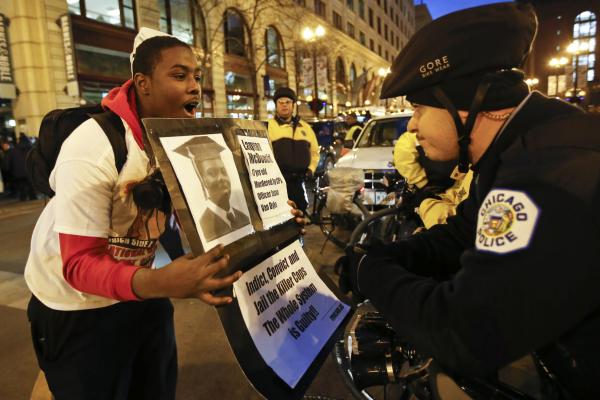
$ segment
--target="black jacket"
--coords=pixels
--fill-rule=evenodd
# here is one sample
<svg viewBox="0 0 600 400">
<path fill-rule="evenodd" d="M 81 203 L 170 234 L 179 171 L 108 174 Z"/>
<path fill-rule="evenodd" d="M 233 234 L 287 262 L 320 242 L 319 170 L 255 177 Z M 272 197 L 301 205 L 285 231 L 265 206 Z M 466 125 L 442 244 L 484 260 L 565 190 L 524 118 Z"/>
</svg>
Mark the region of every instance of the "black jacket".
<svg viewBox="0 0 600 400">
<path fill-rule="evenodd" d="M 447 223 L 387 248 L 386 255 L 368 255 L 361 264 L 358 277 L 360 289 L 393 325 L 399 335 L 455 373 L 482 377 L 536 349 L 562 382 L 578 398 L 600 398 L 600 386 L 594 383 L 600 379 L 600 156 L 600 119 L 587 115 L 568 104 L 533 93 L 474 167 L 475 174 L 468 199 L 459 206 L 456 217 L 449 218 Z"/>
</svg>

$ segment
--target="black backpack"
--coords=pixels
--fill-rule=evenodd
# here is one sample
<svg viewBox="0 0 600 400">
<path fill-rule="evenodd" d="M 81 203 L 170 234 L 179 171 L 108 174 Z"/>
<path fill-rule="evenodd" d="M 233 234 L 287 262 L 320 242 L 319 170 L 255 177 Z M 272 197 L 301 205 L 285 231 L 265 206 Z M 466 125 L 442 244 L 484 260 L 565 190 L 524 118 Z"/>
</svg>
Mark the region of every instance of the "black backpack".
<svg viewBox="0 0 600 400">
<path fill-rule="evenodd" d="M 114 151 L 116 168 L 119 174 L 127 158 L 127 149 L 125 141 L 125 128 L 118 115 L 109 110 L 105 110 L 99 105 L 89 105 L 73 108 L 52 110 L 45 115 L 41 124 L 37 141 L 27 155 L 27 173 L 30 181 L 37 190 L 50 197 L 55 195 L 49 184 L 49 176 L 55 165 L 62 144 L 66 139 L 77 127 L 90 118 L 94 118 L 101 127 L 109 140 Z"/>
</svg>

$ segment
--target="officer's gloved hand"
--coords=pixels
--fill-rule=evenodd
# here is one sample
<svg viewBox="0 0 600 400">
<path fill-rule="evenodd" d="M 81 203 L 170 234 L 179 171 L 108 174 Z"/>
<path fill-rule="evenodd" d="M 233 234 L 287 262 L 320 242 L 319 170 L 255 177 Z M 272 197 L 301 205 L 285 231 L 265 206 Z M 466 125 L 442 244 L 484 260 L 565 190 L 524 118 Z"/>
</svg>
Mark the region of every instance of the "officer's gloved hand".
<svg viewBox="0 0 600 400">
<path fill-rule="evenodd" d="M 419 207 L 422 202 L 426 199 L 431 198 L 441 200 L 441 198 L 438 194 L 439 192 L 435 188 L 431 188 L 425 187 L 415 192 L 411 199 L 412 206 L 415 208 Z"/>
<path fill-rule="evenodd" d="M 354 300 L 358 302 L 364 300 L 364 296 L 359 292 L 358 277 L 358 271 L 360 264 L 360 262 L 366 254 L 366 249 L 358 245 L 353 246 L 347 246 L 345 250 L 345 255 L 343 256 L 337 261 L 335 266 L 336 272 L 339 272 L 339 279 L 338 283 L 340 290 L 344 293 L 352 292 Z"/>
</svg>

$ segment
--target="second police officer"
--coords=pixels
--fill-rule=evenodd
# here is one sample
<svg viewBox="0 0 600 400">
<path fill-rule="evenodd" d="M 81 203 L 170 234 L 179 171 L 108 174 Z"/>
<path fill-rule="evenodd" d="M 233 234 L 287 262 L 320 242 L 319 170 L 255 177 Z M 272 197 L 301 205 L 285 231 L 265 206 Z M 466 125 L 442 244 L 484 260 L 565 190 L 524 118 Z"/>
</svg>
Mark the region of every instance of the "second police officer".
<svg viewBox="0 0 600 400">
<path fill-rule="evenodd" d="M 314 174 L 319 160 L 319 146 L 314 132 L 308 123 L 302 120 L 298 115 L 293 115 L 296 101 L 296 93 L 288 87 L 280 87 L 275 91 L 274 98 L 276 109 L 276 116 L 268 121 L 268 134 L 272 144 L 276 161 L 286 181 L 289 199 L 295 202 L 299 210 L 306 214 L 308 203 L 305 188 L 306 176 Z"/>
</svg>

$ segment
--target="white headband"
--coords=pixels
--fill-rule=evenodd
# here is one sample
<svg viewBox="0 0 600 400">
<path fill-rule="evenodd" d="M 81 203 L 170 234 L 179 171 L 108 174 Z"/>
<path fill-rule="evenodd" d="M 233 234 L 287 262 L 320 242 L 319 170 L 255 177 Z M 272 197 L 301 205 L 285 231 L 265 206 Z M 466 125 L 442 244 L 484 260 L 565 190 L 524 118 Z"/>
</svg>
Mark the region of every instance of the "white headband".
<svg viewBox="0 0 600 400">
<path fill-rule="evenodd" d="M 145 27 L 141 27 L 139 31 L 134 40 L 133 50 L 130 55 L 130 62 L 132 77 L 133 75 L 133 62 L 135 57 L 136 51 L 140 44 L 149 39 L 153 37 L 162 36 L 166 36 L 175 37 L 168 34 L 157 30 Z"/>
</svg>

